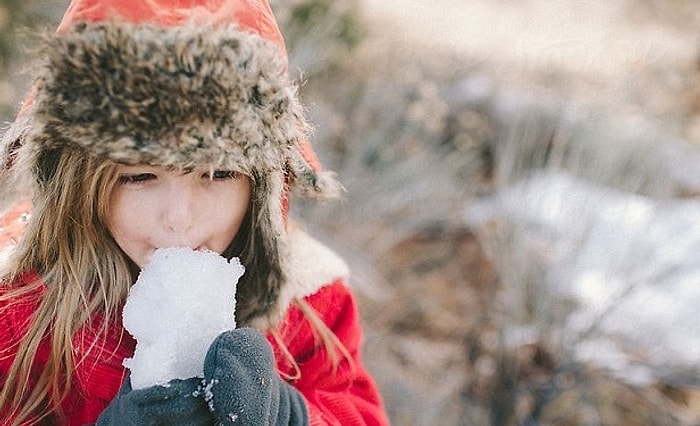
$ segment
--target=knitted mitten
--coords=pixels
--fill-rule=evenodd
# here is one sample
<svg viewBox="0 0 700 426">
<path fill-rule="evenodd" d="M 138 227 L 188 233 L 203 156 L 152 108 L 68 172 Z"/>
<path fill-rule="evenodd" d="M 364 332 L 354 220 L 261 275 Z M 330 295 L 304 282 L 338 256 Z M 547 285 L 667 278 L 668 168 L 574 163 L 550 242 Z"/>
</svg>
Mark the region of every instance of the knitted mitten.
<svg viewBox="0 0 700 426">
<path fill-rule="evenodd" d="M 269 343 L 257 330 L 244 328 L 222 333 L 216 338 L 209 349 L 205 359 L 204 372 L 207 388 L 205 392 L 213 414 L 219 424 L 230 425 L 309 425 L 307 409 L 302 395 L 288 383 L 282 381 L 274 368 L 274 357 Z"/>
<path fill-rule="evenodd" d="M 173 380 L 165 386 L 158 385 L 142 389 L 132 390 L 130 379 L 127 377 L 118 394 L 98 418 L 96 425 L 101 426 L 132 425 L 191 425 L 199 426 L 212 425 L 214 421 L 203 396 L 202 381 L 199 377 L 185 380 Z"/>
</svg>

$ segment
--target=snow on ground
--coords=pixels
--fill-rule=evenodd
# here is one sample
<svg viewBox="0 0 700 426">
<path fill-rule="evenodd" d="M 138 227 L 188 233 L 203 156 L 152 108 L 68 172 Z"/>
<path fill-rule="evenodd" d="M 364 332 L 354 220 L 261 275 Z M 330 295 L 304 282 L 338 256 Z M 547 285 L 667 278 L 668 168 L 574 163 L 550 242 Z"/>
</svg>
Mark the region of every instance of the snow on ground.
<svg viewBox="0 0 700 426">
<path fill-rule="evenodd" d="M 588 183 L 563 172 L 543 172 L 502 191 L 493 197 L 468 208 L 466 214 L 468 224 L 483 229 L 487 223 L 495 223 L 504 239 L 490 239 L 497 251 L 507 249 L 514 256 L 526 257 L 544 265 L 542 284 L 547 287 L 539 292 L 548 298 L 542 304 L 559 304 L 573 301 L 575 308 L 566 314 L 562 324 L 565 345 L 582 361 L 590 361 L 609 368 L 630 382 L 646 382 L 661 371 L 662 375 L 678 368 L 700 374 L 697 356 L 700 349 L 700 200 L 687 199 L 657 200 Z M 515 273 L 510 286 L 518 288 L 524 286 Z"/>
</svg>

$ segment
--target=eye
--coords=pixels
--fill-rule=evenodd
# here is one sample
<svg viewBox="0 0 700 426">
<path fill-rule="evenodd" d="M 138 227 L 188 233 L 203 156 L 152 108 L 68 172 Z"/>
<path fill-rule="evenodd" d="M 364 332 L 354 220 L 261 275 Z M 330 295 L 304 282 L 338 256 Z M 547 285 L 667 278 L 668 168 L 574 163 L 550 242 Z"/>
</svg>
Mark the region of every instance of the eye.
<svg viewBox="0 0 700 426">
<path fill-rule="evenodd" d="M 126 174 L 120 175 L 118 180 L 120 184 L 141 184 L 156 178 L 155 174 L 149 173 L 137 173 L 135 174 Z"/>
<path fill-rule="evenodd" d="M 227 180 L 238 179 L 241 175 L 238 171 L 220 170 L 216 170 L 204 175 L 211 180 Z"/>
</svg>

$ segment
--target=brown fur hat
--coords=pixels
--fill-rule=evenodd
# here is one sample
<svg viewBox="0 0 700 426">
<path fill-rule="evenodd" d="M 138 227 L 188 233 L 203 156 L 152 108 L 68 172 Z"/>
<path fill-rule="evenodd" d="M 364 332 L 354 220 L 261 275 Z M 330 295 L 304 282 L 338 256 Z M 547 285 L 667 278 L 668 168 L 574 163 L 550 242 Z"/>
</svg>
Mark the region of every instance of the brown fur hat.
<svg viewBox="0 0 700 426">
<path fill-rule="evenodd" d="M 294 88 L 286 76 L 286 63 L 276 47 L 259 36 L 227 25 L 210 28 L 192 25 L 165 28 L 149 24 L 112 23 L 79 23 L 69 30 L 49 39 L 45 49 L 46 63 L 38 79 L 31 112 L 33 119 L 24 142 L 41 151 L 72 144 L 95 155 L 126 164 L 145 163 L 186 168 L 202 165 L 241 171 L 247 174 L 290 172 L 306 190 L 317 191 L 313 167 L 305 161 L 300 145 L 306 136 L 307 125 Z"/>
</svg>

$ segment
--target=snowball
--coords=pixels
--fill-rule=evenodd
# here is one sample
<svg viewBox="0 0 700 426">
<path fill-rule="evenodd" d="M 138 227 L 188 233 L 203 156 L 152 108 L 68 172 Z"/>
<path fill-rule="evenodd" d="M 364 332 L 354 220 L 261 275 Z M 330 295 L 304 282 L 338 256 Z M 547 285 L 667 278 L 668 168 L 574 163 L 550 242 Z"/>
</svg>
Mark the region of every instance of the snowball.
<svg viewBox="0 0 700 426">
<path fill-rule="evenodd" d="M 214 252 L 198 251 L 187 248 L 166 248 L 156 250 L 132 287 L 123 310 L 123 325 L 137 340 L 134 356 L 124 360 L 124 365 L 131 370 L 131 383 L 134 390 L 155 385 L 166 385 L 170 380 L 203 377 L 203 364 L 206 353 L 212 341 L 221 333 L 235 328 L 235 295 L 237 282 L 245 270 L 236 257 L 229 261 Z"/>
</svg>

